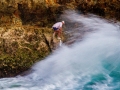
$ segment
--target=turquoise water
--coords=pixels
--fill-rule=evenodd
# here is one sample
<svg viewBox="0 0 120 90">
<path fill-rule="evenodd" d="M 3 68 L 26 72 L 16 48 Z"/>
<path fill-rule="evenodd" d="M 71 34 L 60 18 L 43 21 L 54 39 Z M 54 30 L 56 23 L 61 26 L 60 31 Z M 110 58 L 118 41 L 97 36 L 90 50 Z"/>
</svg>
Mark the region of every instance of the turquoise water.
<svg viewBox="0 0 120 90">
<path fill-rule="evenodd" d="M 120 37 L 120 33 L 119 22 L 117 23 L 111 23 L 105 20 L 93 15 L 87 16 L 83 16 L 78 14 L 74 11 L 68 11 L 60 17 L 70 22 L 68 23 L 71 23 L 66 26 L 70 26 L 68 31 L 68 27 L 65 32 L 71 35 L 68 41 L 69 42 L 73 41 L 74 39 L 74 44 L 70 45 L 69 46 L 63 43 L 62 42 L 62 46 L 55 51 L 49 56 L 45 58 L 46 59 L 42 61 L 37 63 L 30 68 L 34 71 L 26 76 L 22 76 L 18 75 L 17 77 L 11 78 L 4 78 L 0 79 L 0 90 L 120 90 Z M 76 23 L 77 21 L 78 26 L 74 27 L 70 25 L 72 23 Z"/>
</svg>

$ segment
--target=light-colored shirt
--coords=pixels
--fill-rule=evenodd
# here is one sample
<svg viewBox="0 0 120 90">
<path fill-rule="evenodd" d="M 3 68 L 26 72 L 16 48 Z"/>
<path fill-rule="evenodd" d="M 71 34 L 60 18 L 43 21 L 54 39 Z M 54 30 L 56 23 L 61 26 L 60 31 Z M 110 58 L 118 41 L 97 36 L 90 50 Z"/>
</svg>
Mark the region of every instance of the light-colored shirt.
<svg viewBox="0 0 120 90">
<path fill-rule="evenodd" d="M 58 22 L 56 23 L 51 27 L 61 28 L 62 26 L 62 22 Z"/>
</svg>

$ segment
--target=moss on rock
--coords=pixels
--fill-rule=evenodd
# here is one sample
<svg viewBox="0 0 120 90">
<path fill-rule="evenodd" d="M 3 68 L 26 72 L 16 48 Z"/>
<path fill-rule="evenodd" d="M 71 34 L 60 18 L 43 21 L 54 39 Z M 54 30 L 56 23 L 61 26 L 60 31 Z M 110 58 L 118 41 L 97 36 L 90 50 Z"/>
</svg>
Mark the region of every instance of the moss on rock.
<svg viewBox="0 0 120 90">
<path fill-rule="evenodd" d="M 6 77 L 13 76 L 17 75 L 26 70 L 27 70 L 36 62 L 43 59 L 45 57 L 50 54 L 50 52 L 43 37 L 43 32 L 44 28 L 42 28 L 31 26 L 23 26 L 22 28 L 18 27 L 12 27 L 2 33 L 2 36 L 0 38 L 0 56 L 0 74 L 1 72 L 0 77 Z M 45 30 L 44 34 L 49 32 L 49 34 L 52 34 L 52 30 L 49 28 L 45 28 Z"/>
</svg>

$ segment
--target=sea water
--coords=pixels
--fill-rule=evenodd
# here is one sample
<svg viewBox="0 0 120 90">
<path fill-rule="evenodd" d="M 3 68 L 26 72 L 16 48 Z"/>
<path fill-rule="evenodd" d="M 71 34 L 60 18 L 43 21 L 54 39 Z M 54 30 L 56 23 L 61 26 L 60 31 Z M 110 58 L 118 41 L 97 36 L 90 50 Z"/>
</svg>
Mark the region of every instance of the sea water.
<svg viewBox="0 0 120 90">
<path fill-rule="evenodd" d="M 50 55 L 43 60 L 33 65 L 31 68 L 33 72 L 25 76 L 22 76 L 18 75 L 17 77 L 9 78 L 1 78 L 0 81 L 0 90 L 120 90 L 120 33 L 119 22 L 115 23 L 110 22 L 94 15 L 85 16 L 80 14 L 78 14 L 74 11 L 68 11 L 63 14 L 62 18 L 72 23 L 72 24 L 77 22 L 78 25 L 77 28 L 72 26 L 67 25 L 70 27 L 68 31 L 67 26 L 66 28 L 66 32 L 71 35 L 69 39 L 69 41 L 75 39 L 75 42 L 70 46 L 68 46 L 64 44 Z"/>
</svg>

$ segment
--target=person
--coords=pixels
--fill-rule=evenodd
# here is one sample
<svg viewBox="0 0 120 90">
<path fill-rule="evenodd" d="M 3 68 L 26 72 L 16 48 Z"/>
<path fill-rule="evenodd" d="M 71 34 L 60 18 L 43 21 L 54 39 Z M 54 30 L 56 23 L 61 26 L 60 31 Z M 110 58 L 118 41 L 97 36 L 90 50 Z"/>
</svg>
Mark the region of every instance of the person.
<svg viewBox="0 0 120 90">
<path fill-rule="evenodd" d="M 61 40 L 62 28 L 63 24 L 65 24 L 65 21 L 60 21 L 62 22 L 58 22 L 53 25 L 52 28 L 54 31 L 53 36 L 53 40 L 56 34 L 57 35 L 57 39 Z"/>
</svg>

